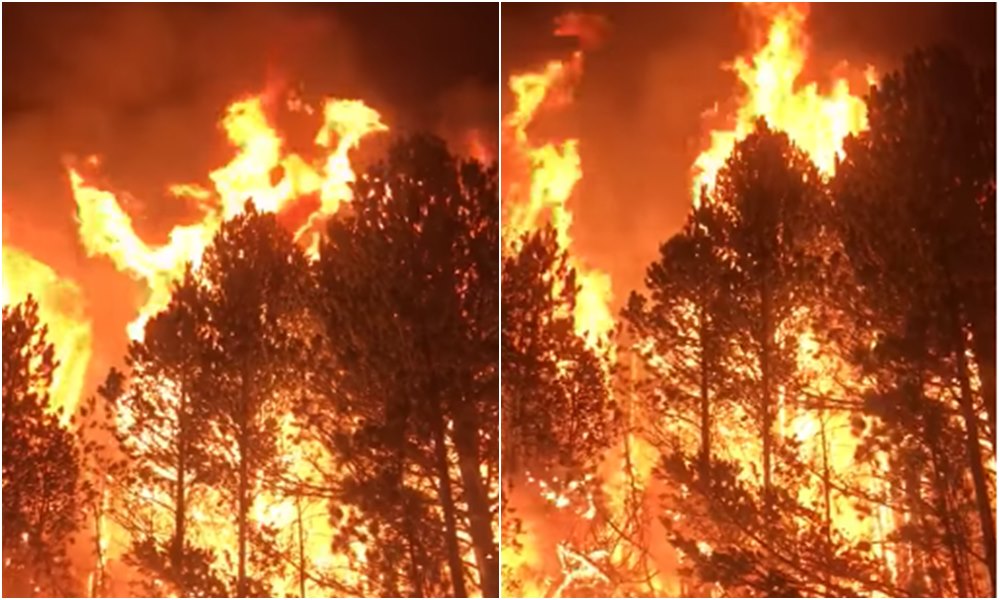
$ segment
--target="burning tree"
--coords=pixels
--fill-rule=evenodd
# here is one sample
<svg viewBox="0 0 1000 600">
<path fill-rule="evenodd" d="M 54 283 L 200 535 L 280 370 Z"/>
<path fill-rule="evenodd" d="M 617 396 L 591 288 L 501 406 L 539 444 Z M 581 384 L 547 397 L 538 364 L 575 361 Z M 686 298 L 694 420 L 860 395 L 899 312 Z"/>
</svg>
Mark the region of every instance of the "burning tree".
<svg viewBox="0 0 1000 600">
<path fill-rule="evenodd" d="M 346 471 L 335 500 L 334 512 L 352 511 L 345 538 L 368 543 L 367 556 L 375 593 L 397 595 L 467 594 L 478 587 L 485 596 L 498 595 L 498 549 L 495 530 L 497 434 L 496 374 L 497 316 L 497 171 L 452 157 L 439 140 L 419 137 L 394 145 L 386 162 L 373 166 L 358 183 L 355 213 L 331 223 L 316 266 L 318 311 L 325 328 L 332 379 L 319 404 L 308 407 L 321 438 Z M 478 576 L 470 578 L 465 565 L 473 562 Z"/>
<path fill-rule="evenodd" d="M 164 583 L 181 597 L 225 594 L 223 583 L 210 571 L 213 558 L 209 549 L 200 549 L 192 543 L 190 505 L 196 494 L 205 494 L 207 485 L 212 482 L 208 454 L 208 423 L 196 409 L 204 400 L 208 383 L 204 362 L 207 322 L 203 289 L 190 269 L 173 291 L 169 306 L 146 324 L 144 339 L 130 343 L 126 360 L 128 375 L 113 369 L 101 391 L 108 404 L 109 413 L 118 417 L 116 425 L 105 428 L 118 440 L 120 450 L 129 458 L 127 475 L 121 477 L 117 490 L 128 507 L 115 515 L 131 534 L 131 558 L 149 578 L 147 593 L 162 594 Z M 141 508 L 144 499 L 152 497 L 164 499 Z"/>
<path fill-rule="evenodd" d="M 3 517 L 4 595 L 46 596 L 72 594 L 77 588 L 67 556 L 68 545 L 80 522 L 81 478 L 81 462 L 74 435 L 60 423 L 60 415 L 48 407 L 55 363 L 53 345 L 46 340 L 46 327 L 39 319 L 37 302 L 29 295 L 23 304 L 3 306 Z"/>
<path fill-rule="evenodd" d="M 507 442 L 504 449 L 505 478 L 513 478 L 523 471 L 532 472 L 544 478 L 553 475 L 569 480 L 576 479 L 594 467 L 595 460 L 608 444 L 611 413 L 605 374 L 599 356 L 575 333 L 573 317 L 578 290 L 575 271 L 568 266 L 566 253 L 557 248 L 553 229 L 523 236 L 503 262 L 503 371 L 502 414 Z"/>
<path fill-rule="evenodd" d="M 578 288 L 575 271 L 568 264 L 566 252 L 558 248 L 555 230 L 547 229 L 515 239 L 503 260 L 502 303 L 502 384 L 501 395 L 503 438 L 504 540 L 504 576 L 507 589 L 519 587 L 526 593 L 534 593 L 522 570 L 534 567 L 522 557 L 522 511 L 545 510 L 548 502 L 532 507 L 525 492 L 542 484 L 543 493 L 556 504 L 592 500 L 599 491 L 588 479 L 614 435 L 614 411 L 609 393 L 607 373 L 601 356 L 576 333 L 574 318 Z"/>
<path fill-rule="evenodd" d="M 888 451 L 894 488 L 905 522 L 898 535 L 909 547 L 904 573 L 914 594 L 925 591 L 974 596 L 985 591 L 980 572 L 987 569 L 990 589 L 995 594 L 995 394 L 995 84 L 992 72 L 977 71 L 953 50 L 939 48 L 910 55 L 900 72 L 889 75 L 868 99 L 871 129 L 846 144 L 847 156 L 833 182 L 846 254 L 857 280 L 859 298 L 851 313 L 862 326 L 877 332 L 875 340 L 855 348 L 854 358 L 875 384 L 865 399 L 865 409 L 879 418 L 881 426 L 869 433 L 870 443 Z M 947 587 L 933 574 L 950 573 Z"/>
</svg>

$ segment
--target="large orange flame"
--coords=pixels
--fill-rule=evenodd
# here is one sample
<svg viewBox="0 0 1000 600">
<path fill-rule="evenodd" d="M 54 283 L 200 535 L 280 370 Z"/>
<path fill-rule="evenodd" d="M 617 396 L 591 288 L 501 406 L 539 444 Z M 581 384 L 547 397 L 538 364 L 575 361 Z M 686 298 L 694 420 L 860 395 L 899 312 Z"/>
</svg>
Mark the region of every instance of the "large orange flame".
<svg viewBox="0 0 1000 600">
<path fill-rule="evenodd" d="M 713 189 L 717 174 L 736 144 L 752 132 L 756 120 L 763 117 L 771 128 L 786 132 L 794 143 L 807 152 L 821 172 L 832 175 L 838 157 L 843 157 L 843 139 L 867 128 L 866 106 L 862 97 L 852 94 L 848 78 L 834 78 L 828 94 L 821 93 L 817 82 L 802 82 L 802 75 L 806 59 L 808 38 L 804 29 L 809 7 L 803 5 L 766 5 L 748 5 L 759 28 L 754 33 L 762 42 L 751 57 L 737 57 L 731 66 L 745 89 L 730 128 L 712 131 L 710 144 L 694 161 L 693 195 L 695 202 L 699 201 L 702 188 Z M 865 72 L 865 77 L 870 83 L 875 79 L 874 71 L 870 66 Z"/>
<path fill-rule="evenodd" d="M 166 244 L 151 247 L 137 234 L 131 220 L 115 193 L 101 187 L 74 165 L 68 169 L 73 195 L 77 206 L 80 238 L 89 256 L 103 255 L 111 259 L 117 269 L 145 283 L 150 294 L 136 319 L 128 326 L 130 339 L 141 339 L 146 320 L 165 308 L 169 300 L 171 282 L 179 276 L 188 262 L 198 264 L 202 254 L 223 221 L 241 212 L 247 199 L 261 212 L 280 212 L 294 200 L 318 194 L 318 205 L 296 229 L 296 236 L 310 243 L 310 251 L 314 253 L 317 241 L 315 226 L 321 220 L 337 212 L 340 204 L 351 200 L 350 183 L 356 179 L 348 155 L 366 135 L 387 130 L 377 112 L 360 101 L 327 99 L 322 110 L 323 122 L 314 141 L 325 157 L 313 164 L 297 154 L 284 152 L 283 140 L 267 119 L 265 97 L 261 95 L 240 100 L 228 106 L 221 126 L 238 153 L 231 161 L 209 174 L 212 190 L 198 184 L 170 185 L 168 191 L 173 197 L 194 200 L 203 211 L 202 221 L 191 225 L 178 225 L 171 230 Z M 289 110 L 305 110 L 305 104 L 295 101 L 289 103 Z M 90 166 L 97 167 L 97 159 L 89 159 Z M 273 174 L 279 171 L 282 176 L 275 182 Z"/>
<path fill-rule="evenodd" d="M 579 141 L 574 138 L 542 143 L 533 140 L 528 131 L 544 109 L 555 109 L 570 103 L 574 85 L 582 73 L 584 54 L 576 50 L 568 60 L 553 60 L 537 71 L 513 75 L 508 82 L 515 99 L 515 108 L 503 119 L 504 151 L 513 163 L 510 173 L 522 167 L 527 169 L 527 186 L 515 175 L 507 180 L 504 196 L 504 237 L 511 239 L 549 224 L 554 228 L 558 246 L 569 253 L 571 267 L 576 270 L 578 287 L 574 317 L 576 329 L 592 345 L 598 344 L 613 329 L 611 279 L 607 273 L 590 268 L 571 251 L 573 214 L 568 204 L 575 188 L 583 174 L 579 152 Z M 581 32 L 576 19 L 562 19 L 557 30 L 557 34 L 578 36 Z"/>
</svg>

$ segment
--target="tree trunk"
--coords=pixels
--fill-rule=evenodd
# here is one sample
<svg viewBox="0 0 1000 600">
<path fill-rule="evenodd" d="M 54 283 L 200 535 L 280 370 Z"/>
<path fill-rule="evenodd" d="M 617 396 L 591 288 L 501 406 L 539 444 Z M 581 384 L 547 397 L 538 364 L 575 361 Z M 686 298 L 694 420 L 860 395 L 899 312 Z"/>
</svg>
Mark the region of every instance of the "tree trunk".
<svg viewBox="0 0 1000 600">
<path fill-rule="evenodd" d="M 433 412 L 433 421 L 434 455 L 438 481 L 438 494 L 442 509 L 445 525 L 445 540 L 450 572 L 456 597 L 467 597 L 461 558 L 458 545 L 457 532 L 457 523 L 447 451 L 445 443 L 444 419 L 441 413 L 440 400 L 434 394 L 430 401 Z"/>
<path fill-rule="evenodd" d="M 407 544 L 407 551 L 410 557 L 408 573 L 414 592 L 414 597 L 427 597 L 427 593 L 425 589 L 420 567 L 422 553 L 419 549 L 419 540 L 414 531 L 412 520 L 408 514 L 404 515 L 405 529 L 405 537 Z"/>
<path fill-rule="evenodd" d="M 981 383 L 981 396 L 989 418 L 989 428 L 988 435 L 995 452 L 996 448 L 996 428 L 997 424 L 996 407 L 996 341 L 995 312 L 990 315 L 994 319 L 984 318 L 972 319 L 973 343 L 977 368 Z"/>
<path fill-rule="evenodd" d="M 299 555 L 298 566 L 299 589 L 301 598 L 306 598 L 305 575 L 305 565 L 304 532 L 301 502 L 301 496 L 296 496 L 296 509 L 298 536 L 298 551 Z"/>
<path fill-rule="evenodd" d="M 185 417 L 187 401 L 185 382 L 187 378 L 181 377 L 181 391 L 178 410 L 178 454 L 177 477 L 175 489 L 175 513 L 173 554 L 172 559 L 175 582 L 180 597 L 186 597 L 186 589 L 184 573 L 184 556 L 186 513 L 186 496 L 185 492 L 186 480 L 187 437 L 189 434 Z"/>
<path fill-rule="evenodd" d="M 465 424 L 456 424 L 455 431 L 456 447 L 459 457 L 459 466 L 462 479 L 463 497 L 468 507 L 470 533 L 476 552 L 483 597 L 499 597 L 499 587 L 497 545 L 493 536 L 491 512 L 480 470 L 478 429 L 475 425 Z"/>
<path fill-rule="evenodd" d="M 703 475 L 707 474 L 711 459 L 711 431 L 709 401 L 709 369 L 706 345 L 706 334 L 707 328 L 705 324 L 706 314 L 704 306 L 704 299 L 702 299 L 702 306 L 700 312 L 700 332 L 699 330 L 701 355 L 700 366 L 700 424 L 701 438 L 700 459 Z"/>
<path fill-rule="evenodd" d="M 769 508 L 771 503 L 771 464 L 773 420 L 772 416 L 771 385 L 771 349 L 773 334 L 771 320 L 771 298 L 766 276 L 761 283 L 762 334 L 760 342 L 761 346 L 761 422 L 763 477 L 763 492 L 765 509 Z"/>
<path fill-rule="evenodd" d="M 249 420 L 248 415 L 251 391 L 248 373 L 248 368 L 243 368 L 242 386 L 237 426 L 238 430 L 239 475 L 237 492 L 238 528 L 238 558 L 237 597 L 247 597 L 246 565 L 248 516 L 249 508 L 248 496 L 249 480 L 249 442 L 248 438 Z"/>
<path fill-rule="evenodd" d="M 957 517 L 949 507 L 948 498 L 948 485 L 942 474 L 949 472 L 949 466 L 942 463 L 943 457 L 939 444 L 939 439 L 934 431 L 936 427 L 939 431 L 941 426 L 939 422 L 931 427 L 932 435 L 931 439 L 932 465 L 934 475 L 935 495 L 935 506 L 944 527 L 944 539 L 955 580 L 958 597 L 968 597 L 968 593 L 959 548 L 959 541 L 954 522 Z"/>
<path fill-rule="evenodd" d="M 961 393 L 960 397 L 961 411 L 965 422 L 967 454 L 973 481 L 987 567 L 990 574 L 991 596 L 996 596 L 996 541 L 993 516 L 980 449 L 978 416 L 975 410 L 969 378 L 968 368 L 961 328 L 958 320 L 953 318 L 954 351 L 958 373 Z"/>
<path fill-rule="evenodd" d="M 246 574 L 247 521 L 248 509 L 247 495 L 248 481 L 248 467 L 246 455 L 247 450 L 245 435 L 241 433 L 239 445 L 240 462 L 239 466 L 238 497 L 238 558 L 237 597 L 247 597 Z"/>
</svg>

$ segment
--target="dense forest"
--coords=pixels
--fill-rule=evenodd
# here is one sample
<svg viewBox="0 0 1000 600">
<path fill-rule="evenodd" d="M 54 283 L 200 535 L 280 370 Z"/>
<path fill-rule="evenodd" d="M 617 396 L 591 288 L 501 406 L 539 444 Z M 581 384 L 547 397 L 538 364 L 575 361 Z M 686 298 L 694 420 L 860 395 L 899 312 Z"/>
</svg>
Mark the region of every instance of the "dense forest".
<svg viewBox="0 0 1000 600">
<path fill-rule="evenodd" d="M 56 362 L 34 299 L 3 308 L 3 515 L 4 595 L 297 596 L 498 596 L 498 291 L 498 168 L 454 157 L 438 138 L 416 136 L 396 141 L 384 159 L 364 172 L 353 186 L 355 200 L 329 220 L 315 259 L 299 244 L 277 214 L 258 211 L 249 201 L 244 211 L 222 224 L 201 260 L 174 283 L 167 308 L 146 322 L 143 336 L 130 343 L 120 369 L 112 369 L 96 394 L 71 416 L 51 412 L 48 397 Z M 114 540 L 126 540 L 128 550 L 112 564 L 107 550 Z"/>
<path fill-rule="evenodd" d="M 703 187 L 681 230 L 664 241 L 646 272 L 645 288 L 631 294 L 605 344 L 588 345 L 573 327 L 578 275 L 552 227 L 522 234 L 504 244 L 502 357 L 504 588 L 514 595 L 587 596 L 996 596 L 996 403 L 995 71 L 975 68 L 956 50 L 936 48 L 911 54 L 899 70 L 879 78 L 866 97 L 867 129 L 846 139 L 833 177 L 820 172 L 807 154 L 763 118 L 733 149 L 711 185 Z M 535 489 L 545 502 L 524 501 Z M 506 557 L 512 540 L 522 545 Z"/>
</svg>

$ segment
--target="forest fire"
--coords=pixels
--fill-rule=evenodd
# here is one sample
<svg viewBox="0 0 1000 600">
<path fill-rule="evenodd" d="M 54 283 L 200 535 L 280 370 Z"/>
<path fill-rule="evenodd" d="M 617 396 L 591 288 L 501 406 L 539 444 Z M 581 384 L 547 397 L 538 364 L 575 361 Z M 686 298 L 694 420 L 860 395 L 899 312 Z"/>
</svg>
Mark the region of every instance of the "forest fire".
<svg viewBox="0 0 1000 600">
<path fill-rule="evenodd" d="M 205 213 L 200 223 L 173 227 L 166 246 L 150 246 L 135 233 L 131 220 L 114 193 L 101 188 L 76 167 L 68 167 L 68 177 L 77 206 L 80 239 L 89 254 L 107 256 L 120 271 L 148 285 L 148 299 L 127 329 L 130 339 L 142 342 L 148 320 L 168 307 L 176 284 L 189 263 L 197 268 L 205 251 L 224 221 L 243 213 L 243 202 L 249 199 L 261 213 L 281 213 L 286 206 L 312 196 L 318 199 L 313 210 L 290 224 L 296 239 L 307 245 L 314 257 L 318 249 L 318 226 L 352 198 L 350 184 L 357 180 L 348 154 L 368 134 L 387 130 L 376 112 L 359 101 L 327 99 L 319 112 L 324 120 L 315 138 L 316 145 L 329 153 L 315 163 L 284 151 L 282 139 L 266 118 L 266 96 L 260 95 L 235 102 L 227 108 L 221 126 L 238 153 L 227 165 L 211 172 L 212 190 L 198 184 L 176 184 L 168 191 L 180 200 L 195 200 Z M 91 351 L 89 326 L 83 316 L 64 311 L 82 311 L 78 289 L 18 250 L 4 248 L 4 305 L 21 300 L 30 293 L 40 298 L 40 317 L 51 329 L 49 338 L 57 350 L 58 369 L 53 379 L 51 406 L 69 419 L 82 392 L 83 377 Z M 317 566 L 327 569 L 346 568 L 351 561 L 364 561 L 364 547 L 355 546 L 353 559 L 329 555 L 334 533 L 321 502 L 264 493 L 252 507 L 253 519 L 262 527 L 288 532 L 308 522 L 309 536 L 302 541 L 302 551 Z M 220 496 L 209 493 L 191 504 L 191 539 L 203 547 L 232 547 L 236 541 Z M 301 481 L 313 482 L 332 467 L 329 454 L 315 443 L 302 442 L 293 420 L 287 417 L 282 424 L 285 448 L 280 460 Z M 106 549 L 99 562 L 119 561 L 131 542 L 128 532 L 109 524 L 104 529 L 107 539 L 97 541 Z M 150 503 L 169 504 L 170 494 L 148 486 L 128 491 Z M 134 432 L 134 415 L 124 411 L 117 414 L 119 432 L 125 436 Z M 298 583 L 287 583 L 282 576 L 269 583 L 279 596 L 293 593 Z M 177 401 L 176 382 L 163 381 L 156 392 Z M 147 450 L 156 445 L 157 439 L 130 439 L 130 449 Z M 287 103 L 288 110 L 310 110 L 308 106 L 294 98 Z M 146 517 L 151 525 L 164 517 L 153 510 Z M 100 166 L 96 157 L 91 157 L 85 166 L 93 171 Z M 101 501 L 113 507 L 123 499 L 111 496 Z M 312 593 L 326 595 L 336 591 L 319 587 Z M 22 288 L 8 291 L 7 282 Z M 357 585 L 358 581 L 343 580 L 344 585 Z M 273 174 L 278 169 L 283 175 L 275 181 Z M 158 526 L 170 526 L 169 518 Z"/>
<path fill-rule="evenodd" d="M 3 381 L 3 597 L 996 597 L 996 10 L 994 5 L 608 4 L 581 13 L 544 3 L 406 5 L 8 5 L 4 71 Z"/>
<path fill-rule="evenodd" d="M 896 320 L 877 323 L 847 297 L 873 301 L 859 270 L 863 260 L 837 209 L 828 205 L 827 188 L 841 194 L 856 172 L 849 149 L 881 138 L 869 137 L 871 97 L 882 90 L 872 65 L 852 72 L 843 64 L 828 81 L 806 81 L 808 6 L 771 4 L 747 6 L 754 48 L 727 65 L 743 87 L 734 107 L 692 162 L 692 210 L 682 231 L 661 247 L 661 258 L 648 269 L 649 298 L 634 293 L 617 320 L 611 309 L 611 274 L 590 269 L 576 257 L 572 241 L 574 188 L 591 172 L 576 137 L 538 145 L 528 132 L 545 110 L 572 109 L 573 88 L 583 75 L 583 52 L 509 78 L 515 108 L 504 118 L 504 157 L 515 157 L 504 178 L 504 301 L 517 307 L 505 313 L 503 404 L 504 436 L 524 450 L 504 449 L 504 594 L 509 596 L 912 595 L 926 589 L 944 595 L 980 595 L 992 588 L 993 496 L 976 481 L 993 482 L 995 447 L 982 430 L 994 430 L 988 413 L 992 397 L 962 362 L 994 369 L 992 356 L 975 355 L 973 335 L 959 342 L 957 377 L 925 384 L 927 408 L 887 409 L 898 398 L 877 361 L 886 359 Z M 947 435 L 969 439 L 968 470 L 949 483 L 929 473 L 901 476 L 902 465 L 927 451 L 945 461 L 934 432 L 907 438 L 931 446 L 901 454 L 884 436 L 902 436 L 894 409 L 965 414 Z M 983 510 L 977 529 L 942 501 L 934 510 L 945 531 L 920 517 L 924 495 L 953 494 L 965 489 Z M 986 552 L 978 566 L 948 541 L 940 556 L 913 540 L 918 535 L 947 535 L 955 527 Z M 558 332 L 568 306 L 574 308 L 573 327 L 591 353 L 587 358 Z M 984 156 L 981 186 L 978 206 L 994 206 L 993 174 Z M 599 338 L 591 337 L 594 290 L 600 290 Z M 951 560 L 951 579 L 933 581 L 934 563 Z M 939 397 L 939 389 L 964 382 L 964 398 Z M 839 298 L 826 291 L 849 283 L 857 277 L 858 288 Z M 986 306 L 981 337 L 995 319 L 995 310 Z M 567 426 L 593 437 L 562 437 Z M 992 279 L 988 252 L 981 265 Z"/>
<path fill-rule="evenodd" d="M 496 166 L 489 164 L 491 131 L 465 118 L 406 120 L 416 133 L 390 131 L 382 114 L 363 100 L 322 97 L 290 86 L 267 55 L 267 89 L 238 97 L 220 110 L 217 126 L 232 153 L 198 179 L 159 186 L 185 218 L 151 224 L 147 214 L 157 199 L 134 196 L 106 176 L 118 168 L 114 153 L 63 160 L 80 261 L 106 264 L 143 288 L 126 329 L 127 350 L 110 358 L 106 316 L 93 305 L 132 308 L 130 299 L 78 284 L 4 240 L 4 596 L 143 596 L 166 597 L 497 596 L 498 545 L 496 535 L 497 345 L 495 253 L 499 238 Z M 362 23 L 371 16 L 298 12 L 267 8 L 275 20 L 308 36 L 343 17 Z M 474 6 L 455 16 L 446 8 L 421 14 L 411 24 L 496 17 Z M 163 16 L 152 6 L 112 15 L 158 27 Z M 202 16 L 196 7 L 189 16 L 247 18 L 246 8 Z M 443 79 L 482 77 L 466 63 Z M 110 366 L 96 386 L 87 375 Z M 452 89 L 422 91 L 449 98 Z M 30 10 L 17 17 L 35 27 Z M 454 147 L 430 131 L 445 131 Z M 202 28 L 198 18 L 184 26 Z"/>
</svg>

